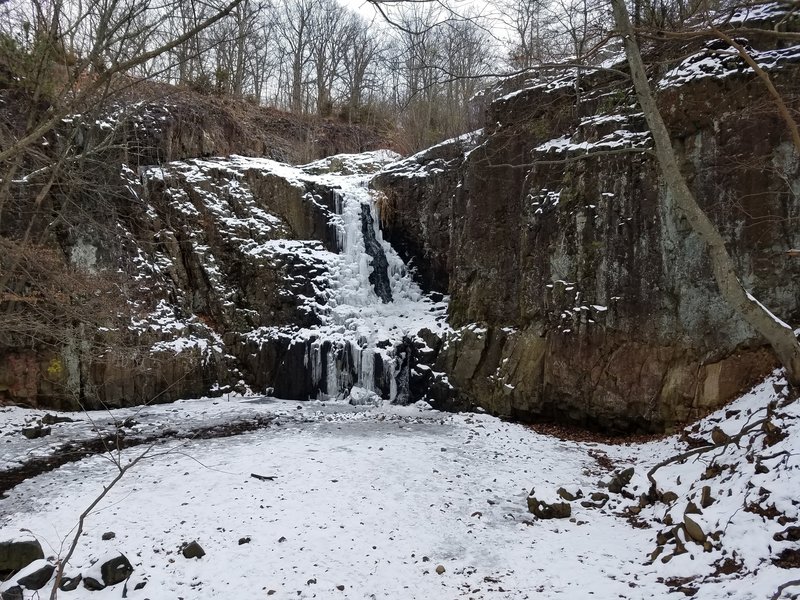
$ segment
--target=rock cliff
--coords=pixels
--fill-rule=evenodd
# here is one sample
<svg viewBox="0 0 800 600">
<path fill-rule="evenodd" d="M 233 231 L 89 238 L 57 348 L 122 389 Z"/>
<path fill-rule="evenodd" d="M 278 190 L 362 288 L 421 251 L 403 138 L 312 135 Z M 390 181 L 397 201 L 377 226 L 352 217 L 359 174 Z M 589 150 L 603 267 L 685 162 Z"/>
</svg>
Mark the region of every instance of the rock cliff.
<svg viewBox="0 0 800 600">
<path fill-rule="evenodd" d="M 648 149 L 650 139 L 626 79 L 614 71 L 556 73 L 510 83 L 495 90 L 483 130 L 436 147 L 388 168 L 373 183 L 387 198 L 387 238 L 417 263 L 420 279 L 430 287 L 450 293 L 449 319 L 456 331 L 443 339 L 434 366 L 451 387 L 449 403 L 481 406 L 494 413 L 517 419 L 551 418 L 611 430 L 659 430 L 698 416 L 722 404 L 777 364 L 763 342 L 720 298 L 702 245 L 672 204 Z M 658 79 L 659 102 L 672 132 L 675 150 L 697 197 L 725 237 L 745 287 L 788 323 L 800 322 L 800 262 L 785 252 L 800 245 L 800 230 L 791 225 L 800 217 L 800 161 L 763 84 L 732 60 L 703 47 Z M 800 106 L 796 49 L 764 51 L 761 60 L 781 65 L 771 76 L 791 105 Z"/>
</svg>

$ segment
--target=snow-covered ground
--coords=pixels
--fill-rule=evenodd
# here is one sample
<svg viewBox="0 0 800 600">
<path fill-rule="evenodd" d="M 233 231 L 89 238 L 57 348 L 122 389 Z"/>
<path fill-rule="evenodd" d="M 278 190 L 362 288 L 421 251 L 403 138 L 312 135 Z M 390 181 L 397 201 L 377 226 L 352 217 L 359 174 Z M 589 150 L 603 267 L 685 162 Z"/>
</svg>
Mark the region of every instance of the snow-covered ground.
<svg viewBox="0 0 800 600">
<path fill-rule="evenodd" d="M 797 577 L 796 569 L 779 569 L 771 560 L 797 543 L 772 540 L 790 522 L 743 509 L 764 499 L 764 487 L 785 519 L 797 518 L 798 460 L 793 450 L 800 407 L 783 404 L 781 382 L 777 374 L 742 399 L 705 420 L 689 435 L 706 439 L 715 425 L 731 435 L 764 416 L 769 402 L 777 402 L 770 421 L 787 436 L 763 450 L 763 426 L 734 443 L 656 472 L 660 492 L 675 491 L 679 499 L 644 507 L 632 520 L 630 509 L 648 489 L 647 468 L 690 447 L 677 436 L 641 444 L 604 445 L 561 440 L 481 414 L 442 414 L 423 405 L 362 407 L 326 402 L 299 403 L 263 398 L 208 399 L 80 417 L 81 422 L 52 425 L 52 439 L 91 437 L 92 421 L 101 430 L 132 415 L 143 431 L 174 428 L 179 435 L 200 426 L 270 416 L 269 426 L 246 434 L 212 440 L 168 439 L 151 447 L 151 456 L 129 471 L 90 516 L 66 574 L 86 573 L 95 561 L 122 551 L 135 567 L 126 589 L 128 598 L 356 598 L 423 599 L 446 598 L 685 598 L 678 585 L 696 590 L 696 598 L 770 598 L 780 584 Z M 0 540 L 34 535 L 49 556 L 63 555 L 79 515 L 116 473 L 107 455 L 97 455 L 26 480 L 0 501 Z M 710 532 L 722 531 L 718 546 L 705 553 L 701 545 L 685 541 L 686 552 L 663 561 L 675 549 L 667 542 L 660 557 L 649 560 L 670 509 L 678 522 L 688 499 L 709 483 L 716 501 L 697 518 Z M 533 487 L 539 496 L 552 496 L 560 486 L 610 493 L 611 499 L 603 508 L 588 508 L 573 500 L 571 519 L 538 520 L 528 512 L 526 498 Z M 14 408 L 0 412 L 3 469 L 25 461 L 30 453 L 47 454 L 57 444 L 24 438 L 16 428 L 43 413 Z M 632 466 L 636 469 L 627 498 L 604 489 L 612 470 Z M 59 594 L 62 598 L 119 598 L 122 584 L 94 593 L 83 588 Z M 734 474 L 699 479 L 711 462 L 738 466 Z M 195 539 L 206 552 L 202 559 L 184 559 L 178 547 Z M 731 557 L 740 567 L 730 575 L 714 573 L 721 561 Z M 140 455 L 146 446 L 123 451 L 123 462 Z M 116 534 L 110 541 L 100 539 L 109 530 Z"/>
</svg>

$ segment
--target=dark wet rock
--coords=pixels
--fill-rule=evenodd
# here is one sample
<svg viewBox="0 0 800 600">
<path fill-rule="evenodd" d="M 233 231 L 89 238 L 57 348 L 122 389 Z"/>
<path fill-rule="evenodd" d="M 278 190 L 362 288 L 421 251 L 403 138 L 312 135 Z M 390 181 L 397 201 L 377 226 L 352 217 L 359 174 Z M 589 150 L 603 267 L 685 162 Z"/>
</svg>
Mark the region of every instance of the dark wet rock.
<svg viewBox="0 0 800 600">
<path fill-rule="evenodd" d="M 181 551 L 184 557 L 188 559 L 198 558 L 197 559 L 204 557 L 206 553 L 197 541 L 192 541 L 182 547 Z"/>
<path fill-rule="evenodd" d="M 10 540 L 0 542 L 0 574 L 19 571 L 33 562 L 44 558 L 44 554 L 41 546 L 39 542 L 35 540 Z"/>
<path fill-rule="evenodd" d="M 386 304 L 392 301 L 391 287 L 388 274 L 388 262 L 382 247 L 376 237 L 374 229 L 375 225 L 374 220 L 372 216 L 370 207 L 366 205 L 361 205 L 361 216 L 362 232 L 364 237 L 365 251 L 372 259 L 372 271 L 369 276 L 369 280 L 373 287 L 377 296 Z"/>
<path fill-rule="evenodd" d="M 105 586 L 113 586 L 126 580 L 133 572 L 133 567 L 126 557 L 121 554 L 105 562 L 101 566 L 101 573 L 103 582 Z"/>
<path fill-rule="evenodd" d="M 17 579 L 18 584 L 30 590 L 38 590 L 44 587 L 50 580 L 55 570 L 55 566 L 49 563 L 44 562 L 33 571 L 28 573 L 24 576 Z"/>
<path fill-rule="evenodd" d="M 99 591 L 105 589 L 106 586 L 100 581 L 90 576 L 83 576 L 83 582 L 84 588 L 91 591 Z"/>
<path fill-rule="evenodd" d="M 74 591 L 78 587 L 82 580 L 82 575 L 78 574 L 77 576 L 73 577 L 63 577 L 59 585 L 59 589 L 66 592 L 69 591 Z"/>
<path fill-rule="evenodd" d="M 115 532 L 111 531 L 102 534 L 101 539 L 105 541 L 111 540 L 115 538 L 116 536 Z"/>
<path fill-rule="evenodd" d="M 238 544 L 241 545 L 247 544 L 251 542 L 251 538 L 248 536 L 244 537 L 243 537 L 238 540 Z"/>
<path fill-rule="evenodd" d="M 21 587 L 17 585 L 8 588 L 1 593 L 0 594 L 0 600 L 24 600 L 24 593 Z"/>
</svg>

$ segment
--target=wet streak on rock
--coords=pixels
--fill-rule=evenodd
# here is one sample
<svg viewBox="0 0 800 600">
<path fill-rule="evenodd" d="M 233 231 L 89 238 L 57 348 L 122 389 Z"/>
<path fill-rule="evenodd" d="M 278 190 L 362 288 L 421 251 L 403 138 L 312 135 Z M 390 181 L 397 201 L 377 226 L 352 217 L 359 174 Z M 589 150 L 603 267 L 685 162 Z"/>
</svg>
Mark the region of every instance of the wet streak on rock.
<svg viewBox="0 0 800 600">
<path fill-rule="evenodd" d="M 362 204 L 361 211 L 362 232 L 363 234 L 366 253 L 372 258 L 372 271 L 369 276 L 369 280 L 379 298 L 386 304 L 393 301 L 388 274 L 388 262 L 384 253 L 383 249 L 375 236 L 374 229 L 374 221 L 369 206 Z"/>
</svg>

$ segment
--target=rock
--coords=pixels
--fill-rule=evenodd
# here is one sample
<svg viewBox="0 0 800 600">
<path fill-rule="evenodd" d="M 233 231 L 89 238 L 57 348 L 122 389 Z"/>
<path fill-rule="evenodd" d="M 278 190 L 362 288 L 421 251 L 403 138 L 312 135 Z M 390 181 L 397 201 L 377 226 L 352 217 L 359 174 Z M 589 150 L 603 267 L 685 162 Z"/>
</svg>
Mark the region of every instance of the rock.
<svg viewBox="0 0 800 600">
<path fill-rule="evenodd" d="M 102 534 L 101 539 L 105 541 L 107 541 L 115 538 L 117 536 L 116 535 L 113 531 L 109 531 Z"/>
<path fill-rule="evenodd" d="M 31 439 L 37 439 L 51 434 L 51 427 L 42 427 L 41 425 L 37 425 L 37 426 L 25 428 L 22 429 L 22 433 L 26 438 Z"/>
<path fill-rule="evenodd" d="M 548 503 L 538 499 L 532 495 L 527 498 L 528 510 L 538 518 L 542 519 L 569 518 L 571 515 L 571 505 L 566 502 L 556 502 Z"/>
<path fill-rule="evenodd" d="M 133 573 L 133 568 L 131 564 L 124 555 L 121 554 L 105 562 L 101 566 L 101 573 L 103 582 L 105 586 L 113 586 L 126 580 Z"/>
<path fill-rule="evenodd" d="M 653 562 L 660 556 L 664 549 L 663 545 L 658 545 L 655 549 L 649 556 L 650 563 L 651 562 Z"/>
<path fill-rule="evenodd" d="M 238 544 L 241 545 L 247 544 L 251 542 L 251 539 L 248 535 L 247 537 L 243 537 L 238 540 Z"/>
<path fill-rule="evenodd" d="M 147 581 L 139 581 L 134 587 L 134 591 L 142 589 L 147 585 Z"/>
<path fill-rule="evenodd" d="M 82 580 L 82 575 L 78 574 L 77 576 L 73 577 L 63 577 L 59 585 L 59 589 L 62 591 L 74 591 L 78 587 Z"/>
<path fill-rule="evenodd" d="M 685 511 L 686 514 L 702 514 L 702 511 L 697 507 L 695 503 L 690 501 L 687 504 Z"/>
<path fill-rule="evenodd" d="M 563 487 L 558 488 L 557 493 L 561 498 L 567 501 L 574 501 L 584 497 L 583 491 L 573 486 L 569 488 Z"/>
<path fill-rule="evenodd" d="M 83 582 L 84 588 L 91 591 L 98 591 L 102 590 L 106 587 L 104 584 L 93 577 L 89 576 L 83 576 Z"/>
<path fill-rule="evenodd" d="M 585 500 L 581 502 L 581 506 L 588 508 L 603 508 L 610 498 L 608 494 L 601 492 L 593 492 L 589 495 L 590 500 Z"/>
<path fill-rule="evenodd" d="M 52 414 L 48 413 L 43 416 L 41 420 L 42 424 L 46 425 L 50 425 L 62 423 L 69 423 L 74 422 L 74 419 L 67 417 L 63 416 L 59 416 Z"/>
<path fill-rule="evenodd" d="M 701 493 L 701 507 L 704 509 L 710 506 L 715 500 L 711 495 L 711 490 L 710 486 L 703 486 Z"/>
<path fill-rule="evenodd" d="M 445 573 L 446 570 L 444 566 L 442 565 L 438 565 L 435 570 L 437 574 L 441 575 Z"/>
<path fill-rule="evenodd" d="M 671 504 L 678 500 L 678 494 L 672 491 L 667 491 L 662 494 L 661 497 L 662 502 L 666 504 Z"/>
<path fill-rule="evenodd" d="M 24 571 L 20 573 L 16 580 L 19 585 L 31 590 L 38 590 L 44 587 L 50 580 L 55 570 L 55 566 L 43 559 L 30 564 Z"/>
<path fill-rule="evenodd" d="M 730 436 L 723 431 L 719 426 L 715 426 L 711 432 L 711 436 L 712 442 L 716 445 L 724 445 L 730 441 Z"/>
<path fill-rule="evenodd" d="M 0 542 L 0 573 L 19 571 L 33 562 L 44 558 L 44 554 L 41 546 L 39 542 L 35 540 L 11 540 Z"/>
<path fill-rule="evenodd" d="M 0 593 L 0 600 L 24 600 L 24 596 L 23 591 L 19 585 L 8 588 Z"/>
<path fill-rule="evenodd" d="M 197 558 L 201 558 L 205 556 L 205 552 L 198 542 L 192 541 L 184 546 L 182 549 L 182 553 L 184 557 L 188 559 Z"/>
<path fill-rule="evenodd" d="M 699 544 L 703 544 L 706 540 L 707 537 L 701 526 L 696 518 L 689 514 L 684 514 L 684 525 L 686 532 L 691 539 Z"/>
<path fill-rule="evenodd" d="M 617 472 L 613 475 L 607 489 L 612 493 L 621 493 L 624 487 L 628 485 L 634 473 L 634 469 L 630 467 L 622 471 Z"/>
<path fill-rule="evenodd" d="M 345 586 L 343 585 L 337 585 L 336 588 L 339 591 L 343 591 L 345 590 Z"/>
</svg>

